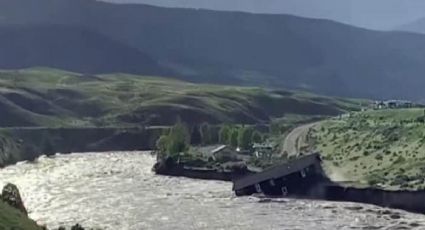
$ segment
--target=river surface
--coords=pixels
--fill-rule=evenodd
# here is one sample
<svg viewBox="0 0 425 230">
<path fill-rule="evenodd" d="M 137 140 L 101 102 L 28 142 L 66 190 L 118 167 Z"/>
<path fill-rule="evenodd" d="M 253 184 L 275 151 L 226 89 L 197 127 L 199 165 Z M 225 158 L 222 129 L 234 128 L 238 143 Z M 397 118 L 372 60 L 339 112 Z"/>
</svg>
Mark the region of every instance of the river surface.
<svg viewBox="0 0 425 230">
<path fill-rule="evenodd" d="M 69 226 L 78 222 L 86 226 L 117 230 L 168 229 L 178 230 L 195 229 L 244 229 L 279 229 L 288 230 L 321 229 L 325 230 L 342 229 L 425 229 L 425 216 L 394 210 L 384 209 L 369 205 L 303 200 L 275 199 L 256 197 L 236 198 L 231 191 L 232 183 L 157 176 L 150 171 L 155 159 L 146 152 L 112 152 L 110 153 L 78 153 L 67 155 L 57 155 L 51 158 L 43 157 L 39 158 L 36 163 L 23 163 L 0 170 L 0 186 L 7 182 L 17 183 L 32 218 L 52 228 L 62 225 Z"/>
</svg>

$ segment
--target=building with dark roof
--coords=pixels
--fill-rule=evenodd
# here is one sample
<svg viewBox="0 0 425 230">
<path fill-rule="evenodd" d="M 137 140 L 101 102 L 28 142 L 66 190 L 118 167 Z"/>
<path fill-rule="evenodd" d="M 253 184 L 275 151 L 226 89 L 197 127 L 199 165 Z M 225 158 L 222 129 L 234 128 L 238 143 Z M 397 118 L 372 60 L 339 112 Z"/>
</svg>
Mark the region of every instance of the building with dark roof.
<svg viewBox="0 0 425 230">
<path fill-rule="evenodd" d="M 329 181 L 324 175 L 321 165 L 321 162 L 319 154 L 315 153 L 292 161 L 285 164 L 274 167 L 259 173 L 254 174 L 235 180 L 233 185 L 233 189 L 238 196 L 247 195 L 251 195 L 255 193 L 263 193 L 267 195 L 283 195 L 285 196 L 293 194 L 301 195 L 305 192 L 309 191 L 309 187 L 315 186 L 318 182 Z"/>
</svg>

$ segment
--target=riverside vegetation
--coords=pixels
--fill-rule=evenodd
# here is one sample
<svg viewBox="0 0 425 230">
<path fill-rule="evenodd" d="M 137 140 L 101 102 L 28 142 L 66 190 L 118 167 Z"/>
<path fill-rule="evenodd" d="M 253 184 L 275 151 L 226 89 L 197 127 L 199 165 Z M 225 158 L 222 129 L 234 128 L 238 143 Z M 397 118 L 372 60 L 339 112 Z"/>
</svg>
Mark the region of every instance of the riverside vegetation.
<svg viewBox="0 0 425 230">
<path fill-rule="evenodd" d="M 230 124 L 212 125 L 207 123 L 203 123 L 199 126 L 190 127 L 186 124 L 179 122 L 167 131 L 157 140 L 156 147 L 156 153 L 159 163 L 164 162 L 183 165 L 190 168 L 201 168 L 219 171 L 245 171 L 249 168 L 256 171 L 265 169 L 270 167 L 287 161 L 289 156 L 281 152 L 282 141 L 287 133 L 293 128 L 300 124 L 311 122 L 325 118 L 320 116 L 290 116 L 285 118 L 273 120 L 272 124 L 262 125 L 246 125 Z M 223 154 L 214 154 L 211 152 L 221 146 L 225 146 L 231 150 Z M 256 150 L 252 147 L 256 144 L 266 146 L 268 149 L 256 154 Z"/>
<path fill-rule="evenodd" d="M 222 171 L 246 169 L 247 165 L 250 165 L 258 167 L 271 162 L 277 163 L 281 160 L 281 156 L 270 155 L 261 159 L 256 158 L 250 153 L 243 153 L 245 159 L 243 162 L 238 156 L 237 151 L 233 151 L 234 154 L 221 155 L 217 157 L 202 151 L 202 146 L 212 145 L 211 151 L 215 148 L 217 148 L 217 144 L 226 145 L 234 150 L 238 149 L 250 151 L 253 143 L 261 143 L 267 140 L 269 134 L 256 130 L 253 126 L 231 125 L 212 126 L 207 123 L 203 123 L 200 127 L 195 127 L 190 130 L 187 125 L 180 122 L 175 125 L 165 134 L 158 139 L 157 144 L 157 156 L 159 161 L 163 160 L 167 160 L 184 165 L 188 167 L 200 167 Z"/>
<path fill-rule="evenodd" d="M 223 168 L 232 159 L 209 159 L 198 152 L 196 147 L 191 146 L 193 137 L 204 139 L 196 142 L 204 145 L 218 143 L 230 146 L 234 149 L 238 147 L 248 151 L 253 143 L 268 142 L 273 146 L 273 154 L 257 158 L 250 150 L 244 162 L 244 166 L 256 167 L 260 170 L 287 160 L 287 156 L 279 154 L 280 145 L 288 131 L 300 124 L 325 119 L 311 129 L 308 136 L 308 140 L 311 150 L 320 152 L 322 157 L 324 166 L 328 174 L 332 179 L 362 187 L 379 187 L 388 190 L 425 190 L 425 181 L 422 176 L 425 171 L 425 158 L 423 154 L 425 146 L 425 112 L 423 108 L 411 108 L 409 109 L 394 109 L 372 110 L 351 113 L 346 115 L 329 119 L 322 117 L 297 117 L 274 120 L 271 125 L 261 132 L 257 130 L 255 126 L 247 126 L 225 125 L 214 128 L 205 123 L 195 132 L 190 130 L 182 123 L 177 124 L 168 135 L 163 136 L 158 142 L 159 156 L 171 156 L 185 165 L 194 167 Z"/>
</svg>

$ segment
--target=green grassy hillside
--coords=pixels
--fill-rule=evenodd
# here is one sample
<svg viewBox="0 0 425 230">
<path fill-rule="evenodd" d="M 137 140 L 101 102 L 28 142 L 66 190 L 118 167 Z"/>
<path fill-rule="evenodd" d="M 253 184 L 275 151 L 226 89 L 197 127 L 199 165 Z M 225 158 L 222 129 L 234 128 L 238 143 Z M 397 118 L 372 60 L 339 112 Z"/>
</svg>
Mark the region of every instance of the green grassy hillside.
<svg viewBox="0 0 425 230">
<path fill-rule="evenodd" d="M 353 181 L 357 183 L 380 186 L 390 189 L 425 189 L 425 180 L 423 176 L 425 172 L 425 134 L 424 109 L 396 109 L 394 110 L 381 110 L 356 113 L 349 117 L 325 121 L 316 127 L 311 133 L 316 148 L 322 153 L 326 168 L 330 176 L 335 180 Z"/>
<path fill-rule="evenodd" d="M 33 126 L 61 127 L 102 126 L 163 125 L 173 124 L 179 119 L 191 124 L 204 122 L 217 123 L 264 123 L 273 118 L 292 114 L 311 115 L 333 115 L 360 108 L 358 100 L 339 99 L 298 92 L 280 90 L 276 91 L 258 88 L 194 84 L 186 82 L 155 77 L 140 76 L 119 74 L 101 75 L 84 75 L 50 69 L 27 69 L 15 71 L 0 71 L 0 111 L 2 118 L 0 122 L 0 127 Z"/>
<path fill-rule="evenodd" d="M 24 230 L 41 230 L 42 228 L 38 226 L 37 225 L 34 221 L 30 220 L 27 216 L 18 210 L 2 202 L 0 202 L 0 229 L 9 230 L 9 229 Z"/>
</svg>

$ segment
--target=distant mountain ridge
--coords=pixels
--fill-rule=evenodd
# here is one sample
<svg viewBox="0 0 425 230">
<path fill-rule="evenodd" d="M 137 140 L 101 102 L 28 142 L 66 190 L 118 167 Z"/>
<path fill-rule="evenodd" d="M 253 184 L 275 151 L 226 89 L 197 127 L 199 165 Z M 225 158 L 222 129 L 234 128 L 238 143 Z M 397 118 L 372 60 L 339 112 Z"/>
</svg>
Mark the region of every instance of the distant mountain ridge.
<svg viewBox="0 0 425 230">
<path fill-rule="evenodd" d="M 417 34 L 398 32 L 381 32 L 363 29 L 326 20 L 309 19 L 287 15 L 274 15 L 204 10 L 163 8 L 144 5 L 113 4 L 88 0 L 2 0 L 0 4 L 0 24 L 32 24 L 45 25 L 53 22 L 59 26 L 73 26 L 86 28 L 145 54 L 164 68 L 174 70 L 167 76 L 173 76 L 196 82 L 206 82 L 242 85 L 258 85 L 279 88 L 298 88 L 331 95 L 376 98 L 401 98 L 419 100 L 424 98 L 425 79 L 423 75 L 425 71 L 425 36 Z M 131 72 L 130 63 L 126 63 L 128 67 L 122 72 Z"/>
<path fill-rule="evenodd" d="M 134 73 L 142 73 L 149 74 L 158 73 L 162 70 L 155 61 L 148 56 L 132 48 L 114 41 L 100 34 L 81 28 L 68 26 L 34 25 L 30 26 L 18 25 L 11 26 L 0 26 L 0 69 L 15 69 L 39 66 L 46 66 L 84 73 L 102 73 L 121 72 L 126 71 Z"/>
<path fill-rule="evenodd" d="M 400 26 L 394 29 L 401 31 L 411 32 L 416 33 L 420 33 L 425 34 L 425 17 L 420 19 L 419 19 L 410 23 Z"/>
</svg>

